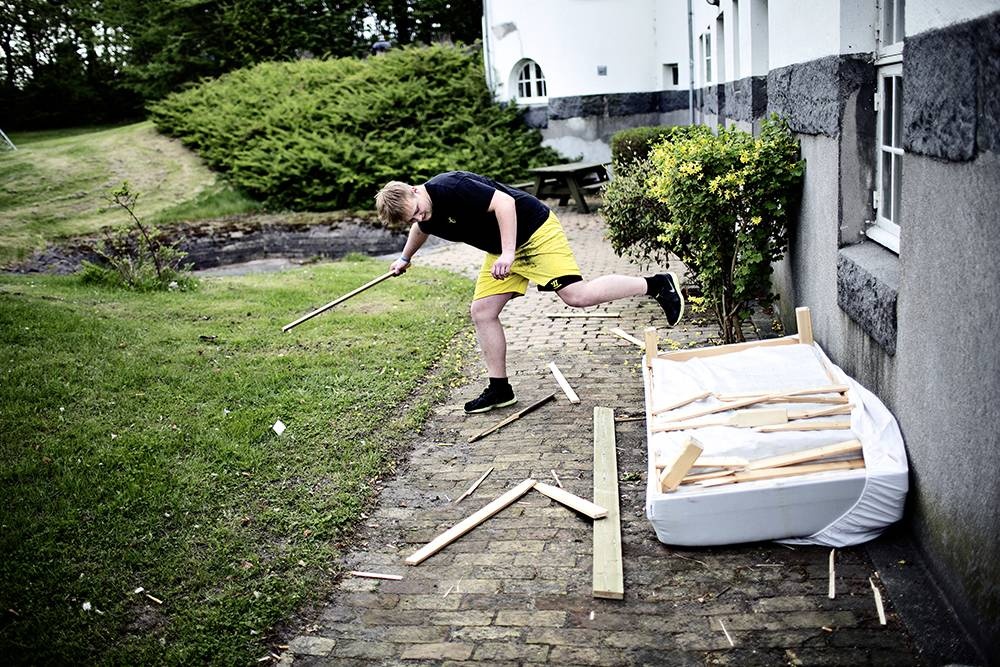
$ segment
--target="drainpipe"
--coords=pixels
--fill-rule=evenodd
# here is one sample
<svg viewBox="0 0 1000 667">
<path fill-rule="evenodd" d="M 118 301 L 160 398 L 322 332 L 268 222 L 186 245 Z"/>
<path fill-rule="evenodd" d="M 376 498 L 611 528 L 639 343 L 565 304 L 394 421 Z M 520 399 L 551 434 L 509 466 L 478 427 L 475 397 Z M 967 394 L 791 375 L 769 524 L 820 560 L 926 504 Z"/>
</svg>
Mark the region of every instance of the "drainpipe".
<svg viewBox="0 0 1000 667">
<path fill-rule="evenodd" d="M 694 58 L 693 35 L 693 19 L 692 0 L 687 0 L 688 20 L 689 63 L 689 125 L 695 125 L 694 97 Z"/>
</svg>

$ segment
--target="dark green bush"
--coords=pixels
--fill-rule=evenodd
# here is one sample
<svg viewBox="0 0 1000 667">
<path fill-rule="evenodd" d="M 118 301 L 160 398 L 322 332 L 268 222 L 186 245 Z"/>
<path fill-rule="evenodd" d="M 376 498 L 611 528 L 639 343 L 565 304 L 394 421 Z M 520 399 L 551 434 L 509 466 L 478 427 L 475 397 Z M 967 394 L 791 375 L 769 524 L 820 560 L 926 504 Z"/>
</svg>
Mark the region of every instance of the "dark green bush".
<svg viewBox="0 0 1000 667">
<path fill-rule="evenodd" d="M 647 159 L 654 145 L 665 139 L 671 138 L 676 128 L 681 126 L 643 126 L 623 130 L 614 134 L 611 139 L 611 157 L 617 174 L 620 167 L 628 168 L 633 163 L 643 161 Z"/>
<path fill-rule="evenodd" d="M 518 107 L 495 104 L 484 82 L 479 54 L 455 47 L 435 46 L 394 50 L 382 56 L 365 59 L 308 60 L 291 63 L 268 63 L 232 73 L 169 97 L 151 108 L 152 117 L 159 130 L 177 137 L 202 155 L 213 167 L 228 173 L 235 184 L 273 209 L 324 210 L 371 207 L 374 194 L 389 179 L 421 182 L 439 172 L 456 169 L 475 171 L 505 182 L 524 180 L 528 167 L 559 161 L 558 153 L 541 146 L 540 132 L 525 127 Z"/>
</svg>

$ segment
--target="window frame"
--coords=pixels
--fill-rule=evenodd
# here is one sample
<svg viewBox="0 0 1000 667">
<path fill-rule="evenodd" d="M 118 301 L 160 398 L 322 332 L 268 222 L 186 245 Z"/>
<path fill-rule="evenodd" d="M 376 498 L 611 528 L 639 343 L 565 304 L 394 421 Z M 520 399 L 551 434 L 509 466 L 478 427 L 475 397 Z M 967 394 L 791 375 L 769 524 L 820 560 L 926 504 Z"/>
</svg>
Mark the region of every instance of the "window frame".
<svg viewBox="0 0 1000 667">
<path fill-rule="evenodd" d="M 514 86 L 517 92 L 516 101 L 521 104 L 542 104 L 547 103 L 548 96 L 547 91 L 547 82 L 541 67 L 537 62 L 531 59 L 525 59 L 519 63 L 515 71 Z M 522 89 L 526 84 L 528 95 L 522 95 Z"/>
</svg>

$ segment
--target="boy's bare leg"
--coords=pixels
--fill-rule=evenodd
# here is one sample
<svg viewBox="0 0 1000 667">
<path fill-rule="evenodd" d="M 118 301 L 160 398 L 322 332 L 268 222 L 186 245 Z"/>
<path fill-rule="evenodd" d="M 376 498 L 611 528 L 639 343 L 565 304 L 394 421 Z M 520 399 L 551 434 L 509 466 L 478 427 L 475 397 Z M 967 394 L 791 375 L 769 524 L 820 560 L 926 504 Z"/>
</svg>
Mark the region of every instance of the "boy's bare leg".
<svg viewBox="0 0 1000 667">
<path fill-rule="evenodd" d="M 499 314 L 507 303 L 515 296 L 511 292 L 482 298 L 473 301 L 470 310 L 479 343 L 483 354 L 489 377 L 496 378 L 507 378 L 506 361 L 506 340 L 504 331 L 499 319 Z"/>
<path fill-rule="evenodd" d="M 612 274 L 603 276 L 590 280 L 573 283 L 557 291 L 558 296 L 568 305 L 572 307 L 586 307 L 627 297 L 645 295 L 647 288 L 647 281 L 643 278 Z"/>
</svg>

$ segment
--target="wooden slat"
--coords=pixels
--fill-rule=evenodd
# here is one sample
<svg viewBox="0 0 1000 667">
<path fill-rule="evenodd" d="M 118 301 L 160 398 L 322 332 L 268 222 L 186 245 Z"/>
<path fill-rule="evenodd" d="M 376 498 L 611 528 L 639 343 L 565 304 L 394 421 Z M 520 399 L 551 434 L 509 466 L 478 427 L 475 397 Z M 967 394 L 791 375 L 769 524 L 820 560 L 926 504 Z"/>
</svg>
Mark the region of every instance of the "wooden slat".
<svg viewBox="0 0 1000 667">
<path fill-rule="evenodd" d="M 554 362 L 550 362 L 549 367 L 557 382 L 564 392 L 571 403 L 576 404 L 580 403 L 580 399 L 557 366 Z"/>
<path fill-rule="evenodd" d="M 594 522 L 593 537 L 593 596 L 601 598 L 624 599 L 624 590 L 618 481 L 613 409 L 595 405 L 594 412 L 594 503 L 608 510 L 607 519 Z"/>
<path fill-rule="evenodd" d="M 782 424 L 774 426 L 766 426 L 754 428 L 758 432 L 766 433 L 773 432 L 798 431 L 835 430 L 848 430 L 852 427 L 850 421 L 829 421 L 815 422 L 803 420 L 797 420 L 786 424 Z"/>
<path fill-rule="evenodd" d="M 810 310 L 808 307 L 798 307 L 796 310 L 796 320 L 797 324 L 799 341 L 803 344 L 812 345 L 814 341 Z"/>
<path fill-rule="evenodd" d="M 353 571 L 353 570 L 348 573 L 354 576 L 364 578 L 370 578 L 388 580 L 400 580 L 404 577 L 400 575 L 371 572 L 361 571 Z"/>
<path fill-rule="evenodd" d="M 363 292 L 385 280 L 396 275 L 390 271 L 372 280 L 358 288 L 336 299 L 282 327 L 283 333 L 304 322 Z"/>
<path fill-rule="evenodd" d="M 690 474 L 684 477 L 681 481 L 681 485 L 689 484 L 706 479 L 713 479 L 727 476 L 735 473 L 737 469 L 726 469 L 712 472 Z"/>
<path fill-rule="evenodd" d="M 847 385 L 833 383 L 833 384 L 804 388 L 793 390 L 776 390 L 739 394 L 716 394 L 715 397 L 721 401 L 734 401 L 756 397 L 761 398 L 771 396 L 777 396 L 777 398 L 770 400 L 782 400 L 788 397 L 796 397 L 814 394 L 826 394 L 830 393 L 837 394 L 848 391 L 851 388 Z"/>
<path fill-rule="evenodd" d="M 655 327 L 645 327 L 644 332 L 645 362 L 647 367 L 651 365 L 652 359 L 657 358 L 658 342 L 658 335 Z"/>
<path fill-rule="evenodd" d="M 511 489 L 465 519 L 450 528 L 413 554 L 405 559 L 406 564 L 417 565 L 508 506 L 516 501 L 533 488 L 536 480 L 529 478 L 523 481 L 517 486 Z"/>
<path fill-rule="evenodd" d="M 606 509 L 591 502 L 568 492 L 561 488 L 556 487 L 540 482 L 536 482 L 534 489 L 550 498 L 568 507 L 593 519 L 600 519 L 606 517 L 608 513 Z"/>
<path fill-rule="evenodd" d="M 708 397 L 713 394 L 709 391 L 704 391 L 692 395 L 656 409 L 650 413 L 654 416 L 679 408 Z"/>
<path fill-rule="evenodd" d="M 456 505 L 465 498 L 473 493 L 485 479 L 494 469 L 492 465 L 488 470 L 484 472 L 482 476 L 467 489 L 455 502 Z"/>
<path fill-rule="evenodd" d="M 674 457 L 672 461 L 668 460 L 658 479 L 661 492 L 672 492 L 680 485 L 681 481 L 690 470 L 697 459 L 703 452 L 703 448 L 698 441 L 690 437 L 672 453 Z"/>
<path fill-rule="evenodd" d="M 835 405 L 824 408 L 817 408 L 805 410 L 790 410 L 788 413 L 789 420 L 796 420 L 809 419 L 823 416 L 848 415 L 852 413 L 854 405 L 849 404 Z"/>
<path fill-rule="evenodd" d="M 799 344 L 798 336 L 787 336 L 785 337 L 718 346 L 666 352 L 660 353 L 658 358 L 674 361 L 683 361 L 693 358 L 708 357 L 732 353 L 755 347 L 766 347 Z"/>
<path fill-rule="evenodd" d="M 783 408 L 769 408 L 756 410 L 739 410 L 733 415 L 704 419 L 698 419 L 679 421 L 652 428 L 653 433 L 687 430 L 715 426 L 727 426 L 747 428 L 787 423 L 789 418 L 787 410 Z"/>
<path fill-rule="evenodd" d="M 642 348 L 644 347 L 644 343 L 638 339 L 624 331 L 623 329 L 619 328 L 612 328 L 610 332 L 639 347 Z"/>
<path fill-rule="evenodd" d="M 743 457 L 738 457 L 734 456 L 728 457 L 724 456 L 712 457 L 700 456 L 694 463 L 692 468 L 731 468 L 740 469 L 744 468 L 749 464 L 749 460 Z M 659 460 L 654 463 L 656 468 L 665 468 L 666 462 Z"/>
<path fill-rule="evenodd" d="M 510 416 L 493 426 L 481 432 L 469 437 L 468 442 L 471 443 L 503 427 L 536 409 L 549 401 L 554 399 L 557 394 L 553 393 L 532 404 L 518 412 Z"/>
<path fill-rule="evenodd" d="M 707 479 L 694 483 L 698 486 L 711 487 L 734 483 L 756 481 L 831 471 L 856 469 L 865 467 L 863 459 L 851 460 L 772 468 L 742 472 L 737 472 L 730 476 L 713 479 Z"/>
<path fill-rule="evenodd" d="M 798 464 L 810 461 L 862 451 L 862 444 L 858 439 L 799 451 L 781 455 L 754 460 L 747 465 L 747 470 L 754 470 L 770 468 L 775 468 Z"/>
</svg>

